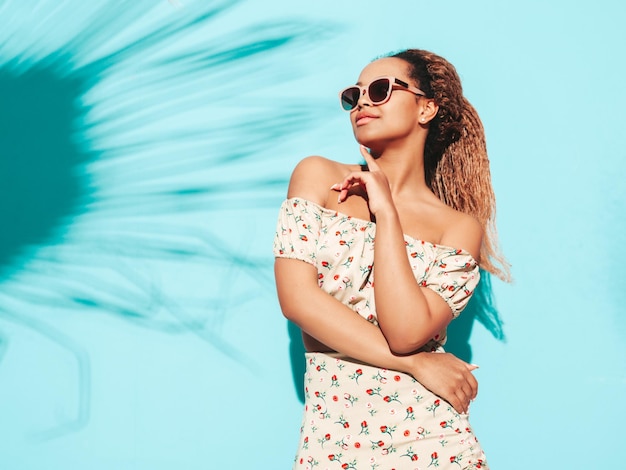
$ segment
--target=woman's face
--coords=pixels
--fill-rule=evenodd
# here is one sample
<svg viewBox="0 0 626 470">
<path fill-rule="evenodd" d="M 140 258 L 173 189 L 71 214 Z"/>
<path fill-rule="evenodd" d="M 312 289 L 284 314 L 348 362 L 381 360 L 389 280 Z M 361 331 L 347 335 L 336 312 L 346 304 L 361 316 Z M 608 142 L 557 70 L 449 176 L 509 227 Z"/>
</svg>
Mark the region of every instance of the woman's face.
<svg viewBox="0 0 626 470">
<path fill-rule="evenodd" d="M 350 118 L 356 140 L 360 143 L 374 150 L 382 151 L 389 144 L 403 140 L 410 136 L 419 129 L 419 108 L 417 96 L 411 92 L 404 90 L 400 87 L 394 87 L 389 100 L 380 105 L 373 105 L 367 92 L 361 96 L 355 109 L 350 112 Z M 366 66 L 360 74 L 357 85 L 367 87 L 374 79 L 385 76 L 395 77 L 413 86 L 417 86 L 409 76 L 409 66 L 404 60 L 390 57 L 377 60 Z"/>
</svg>

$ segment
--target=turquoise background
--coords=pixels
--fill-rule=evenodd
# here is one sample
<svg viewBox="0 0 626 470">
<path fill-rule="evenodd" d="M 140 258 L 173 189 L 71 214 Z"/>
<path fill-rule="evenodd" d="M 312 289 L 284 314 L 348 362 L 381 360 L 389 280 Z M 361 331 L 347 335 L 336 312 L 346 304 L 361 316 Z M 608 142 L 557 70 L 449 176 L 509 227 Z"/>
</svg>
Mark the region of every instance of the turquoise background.
<svg viewBox="0 0 626 470">
<path fill-rule="evenodd" d="M 483 321 L 465 324 L 481 390 L 472 410 L 473 424 L 494 469 L 582 469 L 620 468 L 626 389 L 624 255 L 626 151 L 622 141 L 626 95 L 623 89 L 626 6 L 618 1 L 581 2 L 399 1 L 394 3 L 253 1 L 30 1 L 0 0 L 0 469 L 290 469 L 300 423 L 298 363 L 290 358 L 290 331 L 279 310 L 273 285 L 271 246 L 276 216 L 292 167 L 305 155 L 317 154 L 352 163 L 360 158 L 346 117 L 337 104 L 337 90 L 355 81 L 362 67 L 378 55 L 410 46 L 429 49 L 449 59 L 459 70 L 466 93 L 485 123 L 497 201 L 500 242 L 513 267 L 514 284 L 491 280 L 504 337 Z"/>
</svg>

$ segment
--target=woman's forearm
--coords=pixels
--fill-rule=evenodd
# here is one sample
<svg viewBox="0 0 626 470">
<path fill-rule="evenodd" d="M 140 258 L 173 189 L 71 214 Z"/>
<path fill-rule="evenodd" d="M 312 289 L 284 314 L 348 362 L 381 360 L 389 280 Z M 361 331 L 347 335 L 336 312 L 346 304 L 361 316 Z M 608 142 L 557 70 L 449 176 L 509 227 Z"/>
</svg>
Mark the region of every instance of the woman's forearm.
<svg viewBox="0 0 626 470">
<path fill-rule="evenodd" d="M 396 352 L 403 353 L 413 351 L 422 346 L 446 326 L 451 319 L 441 315 L 434 316 L 424 291 L 417 283 L 408 260 L 403 232 L 396 211 L 390 211 L 377 216 L 377 225 L 374 260 L 375 272 L 375 298 L 378 321 L 381 329 L 391 349 Z"/>
<path fill-rule="evenodd" d="M 392 353 L 387 342 L 380 329 L 319 288 L 317 284 L 316 273 L 313 267 L 298 260 L 276 259 L 275 270 L 279 300 L 285 317 L 297 324 L 302 330 L 331 349 L 359 361 L 379 367 L 401 371 L 411 374 L 415 373 L 416 355 L 401 356 Z"/>
</svg>

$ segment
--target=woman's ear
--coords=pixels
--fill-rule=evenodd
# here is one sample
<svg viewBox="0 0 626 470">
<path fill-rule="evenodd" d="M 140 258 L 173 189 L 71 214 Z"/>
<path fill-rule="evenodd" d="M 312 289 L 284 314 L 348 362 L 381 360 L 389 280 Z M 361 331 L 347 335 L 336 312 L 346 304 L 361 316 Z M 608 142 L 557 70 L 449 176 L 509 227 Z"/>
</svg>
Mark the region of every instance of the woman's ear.
<svg viewBox="0 0 626 470">
<path fill-rule="evenodd" d="M 438 106 L 433 99 L 422 98 L 420 101 L 422 101 L 421 105 L 420 110 L 419 120 L 420 124 L 425 125 L 429 123 L 436 115 L 438 111 L 439 107 Z"/>
</svg>

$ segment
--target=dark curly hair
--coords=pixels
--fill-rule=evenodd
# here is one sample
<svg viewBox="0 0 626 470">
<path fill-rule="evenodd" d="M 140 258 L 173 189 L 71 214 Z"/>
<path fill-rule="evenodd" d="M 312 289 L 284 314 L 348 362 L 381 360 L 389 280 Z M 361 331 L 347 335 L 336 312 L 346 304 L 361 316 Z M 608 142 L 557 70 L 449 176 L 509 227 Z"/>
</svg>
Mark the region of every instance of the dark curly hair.
<svg viewBox="0 0 626 470">
<path fill-rule="evenodd" d="M 442 57 L 427 51 L 416 49 L 409 49 L 388 56 L 401 59 L 408 63 L 410 76 L 421 90 L 439 106 L 437 114 L 429 125 L 429 130 L 425 145 L 424 158 L 426 181 L 431 190 L 448 206 L 473 216 L 481 223 L 484 233 L 480 264 L 483 269 L 506 281 L 510 280 L 509 265 L 499 250 L 497 243 L 497 232 L 495 226 L 495 198 L 492 186 L 483 125 L 475 109 L 464 96 L 460 79 L 454 66 Z"/>
</svg>

